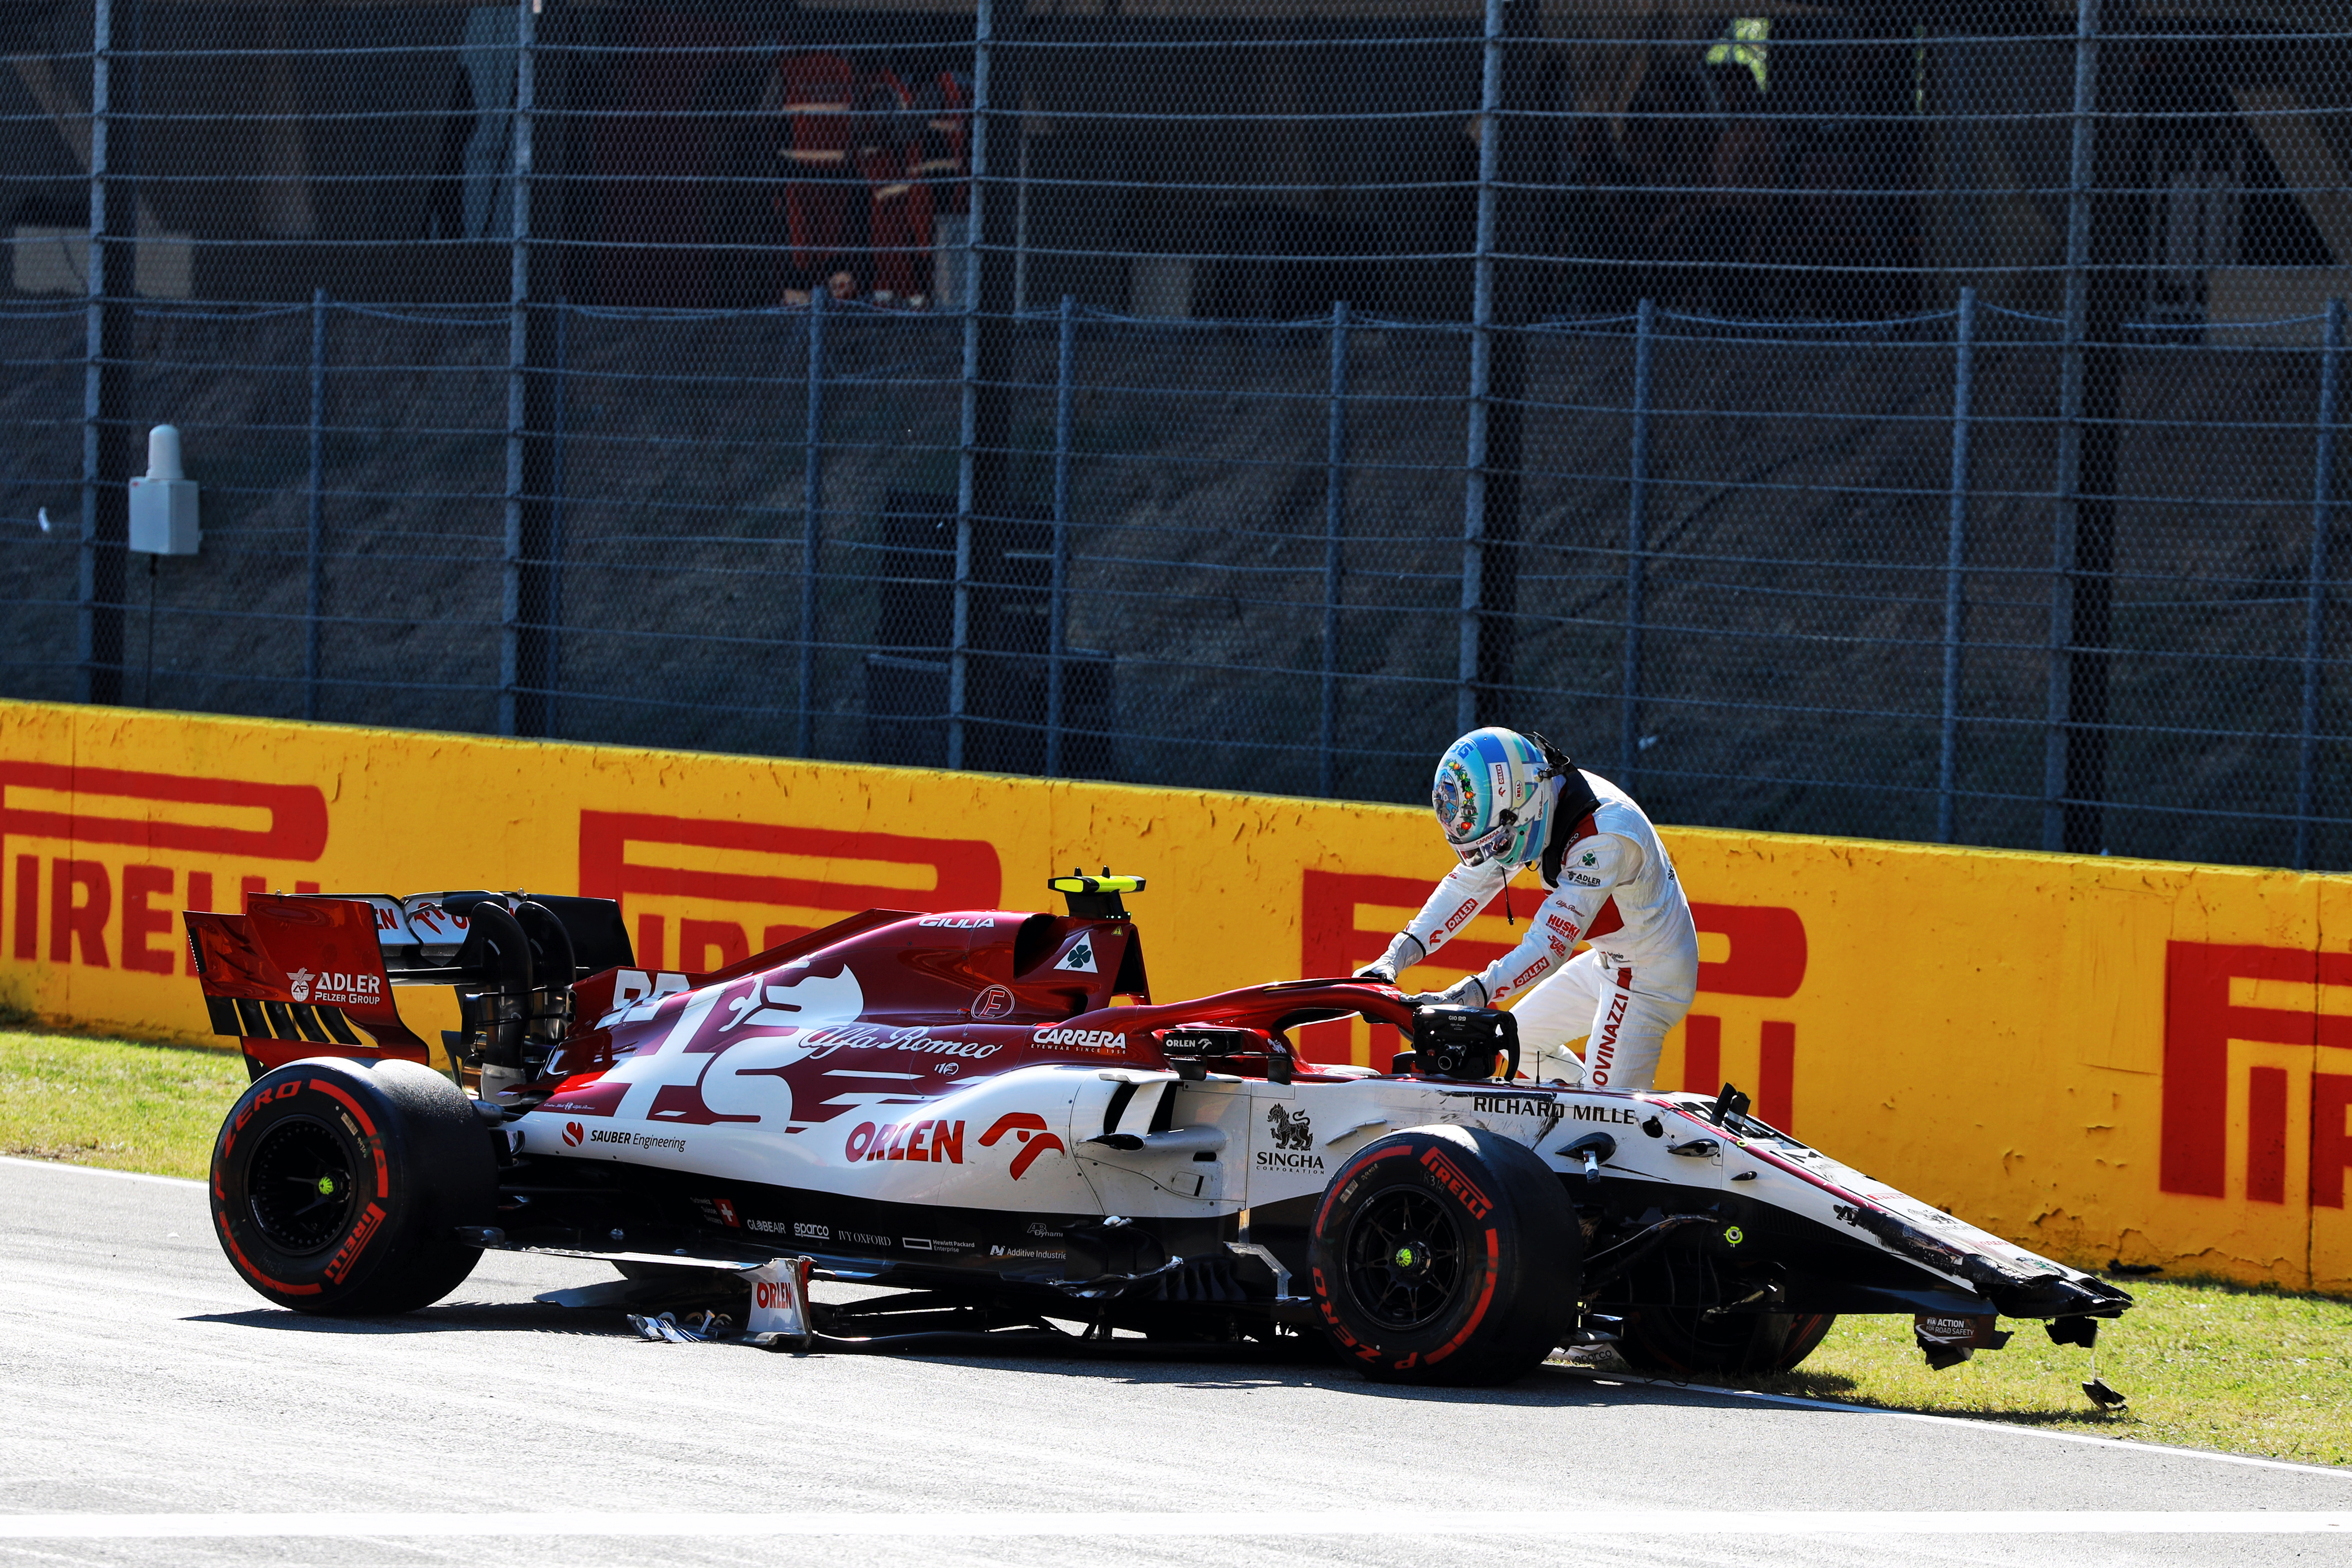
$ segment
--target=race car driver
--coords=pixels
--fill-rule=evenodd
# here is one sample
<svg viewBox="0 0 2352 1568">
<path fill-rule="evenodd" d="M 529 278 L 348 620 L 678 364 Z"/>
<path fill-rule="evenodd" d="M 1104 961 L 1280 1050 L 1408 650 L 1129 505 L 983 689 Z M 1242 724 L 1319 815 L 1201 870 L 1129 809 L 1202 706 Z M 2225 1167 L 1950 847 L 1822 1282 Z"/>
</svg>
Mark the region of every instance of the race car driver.
<svg viewBox="0 0 2352 1568">
<path fill-rule="evenodd" d="M 1462 737 L 1441 757 L 1432 801 L 1447 842 L 1460 858 L 1420 911 L 1358 977 L 1388 981 L 1438 951 L 1531 863 L 1548 891 L 1517 946 L 1483 970 L 1415 1003 L 1498 1006 L 1515 997 L 1524 1068 L 1539 1081 L 1559 1076 L 1601 1089 L 1652 1089 L 1664 1036 L 1687 1011 L 1695 996 L 1698 949 L 1693 917 L 1670 858 L 1646 814 L 1617 786 L 1574 765 L 1541 738 L 1488 727 Z M 1580 1037 L 1588 1041 L 1581 1061 L 1567 1047 Z M 1593 945 L 1571 959 L 1580 938 Z"/>
</svg>

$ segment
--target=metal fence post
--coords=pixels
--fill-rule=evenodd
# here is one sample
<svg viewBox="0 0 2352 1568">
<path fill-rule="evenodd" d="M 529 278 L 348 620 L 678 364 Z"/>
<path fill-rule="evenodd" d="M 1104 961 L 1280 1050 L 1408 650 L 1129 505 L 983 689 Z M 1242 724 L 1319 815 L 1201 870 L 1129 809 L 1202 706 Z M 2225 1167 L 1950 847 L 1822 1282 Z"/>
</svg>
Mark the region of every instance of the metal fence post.
<svg viewBox="0 0 2352 1568">
<path fill-rule="evenodd" d="M 1621 725 L 1620 783 L 1630 790 L 1636 771 L 1640 746 L 1640 704 L 1646 508 L 1649 476 L 1654 301 L 1645 298 L 1638 302 L 1634 349 L 1633 423 L 1630 455 Z"/>
<path fill-rule="evenodd" d="M 81 700 L 108 704 L 121 700 L 127 530 L 127 490 L 119 500 L 110 485 L 128 478 L 132 441 L 122 406 L 130 344 L 128 302 L 117 303 L 110 296 L 131 284 L 130 266 L 115 264 L 122 242 L 109 237 L 110 214 L 119 222 L 132 205 L 111 122 L 113 7 L 110 0 L 93 0 L 90 84 L 89 199 L 80 531 L 78 551 L 76 684 Z M 110 186 L 122 184 L 124 199 L 110 205 Z"/>
<path fill-rule="evenodd" d="M 559 296 L 555 302 L 554 414 L 549 463 L 548 529 L 545 563 L 545 603 L 547 625 L 544 644 L 544 693 L 541 701 L 541 721 L 539 732 L 551 738 L 560 734 L 557 704 L 562 685 L 563 531 L 568 432 L 568 296 Z"/>
<path fill-rule="evenodd" d="M 1961 289 L 1955 333 L 1955 361 L 1948 510 L 1937 841 L 1952 843 L 1956 830 L 1957 747 L 1963 614 L 1962 572 L 1966 541 L 1976 302 L 1974 288 Z"/>
<path fill-rule="evenodd" d="M 2075 553 L 2079 527 L 2084 356 L 2089 300 L 2099 0 L 2078 0 L 2062 340 L 2056 509 L 2053 530 L 2044 747 L 2042 848 L 2065 849 L 2069 741 L 2072 718 Z"/>
<path fill-rule="evenodd" d="M 516 96 L 512 132 L 511 209 L 504 561 L 502 596 L 499 732 L 509 736 L 517 732 L 523 672 L 521 666 L 525 488 L 529 352 L 530 204 L 534 96 L 535 0 L 518 0 Z"/>
<path fill-rule="evenodd" d="M 1324 584 L 1319 793 L 1328 797 L 1336 793 L 1339 607 L 1343 586 L 1343 552 L 1349 309 L 1346 300 L 1334 300 L 1330 333 L 1327 432 Z"/>
<path fill-rule="evenodd" d="M 1075 299 L 1065 294 L 1060 306 L 1057 363 L 1046 706 L 1045 776 L 1059 776 L 1062 771 L 1066 638 L 1066 630 L 1068 549 L 1069 487 L 1074 388 Z"/>
<path fill-rule="evenodd" d="M 803 549 L 798 659 L 799 717 L 796 752 L 803 758 L 814 756 L 814 721 L 815 628 L 823 503 L 823 375 L 824 358 L 824 326 L 830 287 L 821 279 L 811 292 L 806 324 L 806 368 Z"/>
<path fill-rule="evenodd" d="M 1484 542 L 1488 482 L 1487 471 L 1494 312 L 1495 182 L 1504 71 L 1504 0 L 1486 0 L 1484 13 L 1479 148 L 1475 230 L 1472 315 L 1466 414 L 1465 479 L 1457 659 L 1456 734 L 1467 732 L 1477 725 L 1477 681 L 1484 595 Z"/>
<path fill-rule="evenodd" d="M 325 363 L 328 316 L 326 289 L 314 289 L 311 317 L 310 376 L 309 479 L 307 546 L 308 575 L 304 719 L 320 718 L 321 664 L 321 618 L 323 595 L 323 432 L 326 394 Z"/>
<path fill-rule="evenodd" d="M 948 703 L 947 766 L 953 769 L 965 766 L 971 596 L 980 348 L 981 232 L 988 158 L 988 114 L 993 23 L 993 0 L 977 0 L 974 21 L 973 102 L 970 121 L 967 217 L 964 236 L 960 426 Z"/>
<path fill-rule="evenodd" d="M 2293 867 L 2300 871 L 2310 868 L 2316 794 L 2316 769 L 2322 668 L 2332 526 L 2335 433 L 2338 414 L 2339 364 L 2345 339 L 2346 308 L 2342 298 L 2331 298 L 2327 303 L 2323 331 L 2307 583 L 2296 825 Z"/>
</svg>

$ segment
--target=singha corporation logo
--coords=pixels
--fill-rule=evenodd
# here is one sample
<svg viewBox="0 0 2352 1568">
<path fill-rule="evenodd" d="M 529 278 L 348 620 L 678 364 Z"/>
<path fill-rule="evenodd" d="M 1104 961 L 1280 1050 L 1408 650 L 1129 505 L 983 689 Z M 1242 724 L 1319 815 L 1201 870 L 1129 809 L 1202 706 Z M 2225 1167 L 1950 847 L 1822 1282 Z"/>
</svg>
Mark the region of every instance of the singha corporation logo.
<svg viewBox="0 0 2352 1568">
<path fill-rule="evenodd" d="M 1267 1121 L 1276 1148 L 1305 1152 L 1312 1147 L 1311 1123 L 1309 1116 L 1304 1111 L 1291 1113 L 1278 1103 L 1268 1107 Z"/>
<path fill-rule="evenodd" d="M 289 974 L 289 987 L 292 1000 L 297 1003 L 307 1003 L 310 997 L 313 977 L 312 973 L 307 970 L 297 970 Z"/>
</svg>

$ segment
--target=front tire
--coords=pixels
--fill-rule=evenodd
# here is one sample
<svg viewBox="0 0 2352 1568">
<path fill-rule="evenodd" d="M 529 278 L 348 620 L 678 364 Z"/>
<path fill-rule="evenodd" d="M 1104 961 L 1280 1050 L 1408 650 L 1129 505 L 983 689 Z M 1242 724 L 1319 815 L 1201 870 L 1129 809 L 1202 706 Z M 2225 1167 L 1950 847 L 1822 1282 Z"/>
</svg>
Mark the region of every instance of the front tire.
<svg viewBox="0 0 2352 1568">
<path fill-rule="evenodd" d="M 488 1136 L 461 1089 L 420 1064 L 397 1059 L 320 1058 L 289 1064 L 255 1081 L 228 1114 L 215 1146 L 209 1194 L 216 1235 L 232 1266 L 257 1293 L 283 1307 L 320 1315 L 378 1315 L 411 1311 L 439 1300 L 467 1278 L 481 1251 L 457 1240 L 455 1227 L 490 1220 L 498 1174 Z"/>
<path fill-rule="evenodd" d="M 1507 1383 L 1540 1364 L 1567 1332 L 1576 1311 L 1582 1233 L 1558 1176 L 1529 1149 L 1486 1130 L 1431 1125 L 1379 1138 L 1346 1161 L 1327 1188 L 1311 1230 L 1309 1252 L 1315 1289 L 1328 1333 L 1343 1358 L 1370 1377 L 1389 1381 L 1477 1385 Z"/>
</svg>

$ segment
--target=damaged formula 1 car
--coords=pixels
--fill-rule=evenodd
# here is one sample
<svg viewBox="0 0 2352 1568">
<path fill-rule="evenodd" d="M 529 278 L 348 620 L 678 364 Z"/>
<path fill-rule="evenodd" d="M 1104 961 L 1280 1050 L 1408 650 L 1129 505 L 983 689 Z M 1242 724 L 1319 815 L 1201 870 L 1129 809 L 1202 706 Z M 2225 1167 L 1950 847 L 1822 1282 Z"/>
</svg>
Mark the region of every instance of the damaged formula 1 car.
<svg viewBox="0 0 2352 1568">
<path fill-rule="evenodd" d="M 1745 1096 L 1609 1092 L 1522 1079 L 1508 1013 L 1412 1005 L 1392 985 L 1313 979 L 1155 1003 L 1123 897 L 1141 882 L 1108 876 L 1055 879 L 1070 912 L 870 910 L 709 974 L 640 969 L 614 902 L 524 894 L 249 897 L 245 914 L 189 913 L 189 940 L 215 1028 L 240 1038 L 255 1078 L 218 1135 L 209 1195 L 221 1245 L 238 1273 L 269 1300 L 309 1313 L 378 1314 L 419 1309 L 452 1291 L 488 1247 L 605 1259 L 628 1278 L 574 1295 L 656 1308 L 661 1296 L 803 1256 L 816 1278 L 898 1289 L 811 1310 L 822 1334 L 876 1346 L 1039 1332 L 1054 1321 L 1200 1345 L 1321 1338 L 1379 1379 L 1480 1384 L 1518 1376 L 1563 1344 L 1612 1342 L 1636 1369 L 1676 1375 L 1793 1368 L 1842 1313 L 1910 1313 L 1931 1361 L 1942 1365 L 2003 1341 L 1996 1318 L 2042 1320 L 2055 1341 L 2086 1344 L 2131 1299 L 2101 1280 L 2032 1255 L 1839 1163 L 1750 1116 Z M 1289 1031 L 1356 1014 L 1410 1038 L 1386 1072 L 1299 1060 Z M 403 1024 L 393 997 L 408 984 L 455 987 L 464 1026 L 430 1044 Z"/>
</svg>

